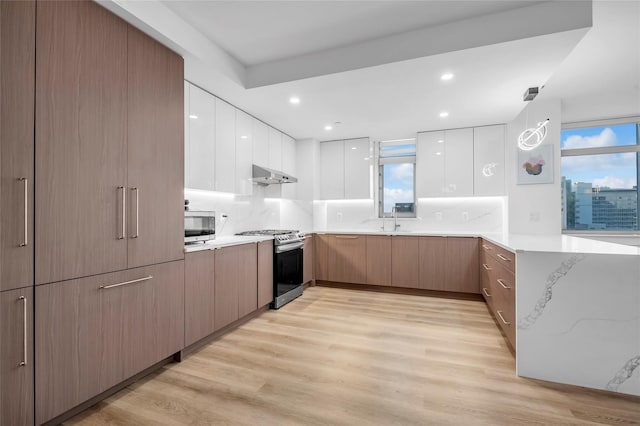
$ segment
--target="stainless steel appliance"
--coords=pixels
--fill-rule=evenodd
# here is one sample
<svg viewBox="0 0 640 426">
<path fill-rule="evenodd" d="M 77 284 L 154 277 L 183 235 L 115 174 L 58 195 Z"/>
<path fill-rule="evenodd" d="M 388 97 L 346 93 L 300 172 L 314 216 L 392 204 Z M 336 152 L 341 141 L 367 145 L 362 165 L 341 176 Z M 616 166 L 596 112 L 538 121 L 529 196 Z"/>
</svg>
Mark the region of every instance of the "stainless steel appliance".
<svg viewBox="0 0 640 426">
<path fill-rule="evenodd" d="M 236 235 L 270 235 L 274 236 L 274 260 L 273 275 L 274 299 L 270 306 L 274 309 L 277 309 L 299 296 L 303 294 L 303 247 L 305 238 L 304 234 L 296 230 L 261 230 L 243 232 Z"/>
<path fill-rule="evenodd" d="M 209 240 L 215 239 L 215 211 L 202 211 L 188 210 L 184 212 L 185 214 L 185 220 L 184 224 L 185 232 L 185 243 L 190 243 L 205 242 Z"/>
</svg>

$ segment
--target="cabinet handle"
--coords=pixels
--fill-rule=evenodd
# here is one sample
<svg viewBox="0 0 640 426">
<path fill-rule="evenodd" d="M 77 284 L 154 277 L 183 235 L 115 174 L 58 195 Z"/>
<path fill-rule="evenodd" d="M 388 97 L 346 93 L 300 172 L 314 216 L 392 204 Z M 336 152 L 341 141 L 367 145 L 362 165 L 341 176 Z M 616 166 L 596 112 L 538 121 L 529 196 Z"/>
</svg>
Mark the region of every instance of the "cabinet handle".
<svg viewBox="0 0 640 426">
<path fill-rule="evenodd" d="M 338 239 L 357 239 L 360 237 L 356 236 L 344 236 L 336 235 L 335 238 Z"/>
<path fill-rule="evenodd" d="M 100 286 L 99 289 L 104 290 L 114 288 L 116 287 L 128 285 L 140 282 L 151 280 L 154 277 L 150 275 L 145 277 L 119 283 L 105 286 Z"/>
<path fill-rule="evenodd" d="M 139 190 L 136 186 L 130 189 L 135 193 L 135 232 L 132 236 L 132 238 L 138 238 L 139 234 Z"/>
<path fill-rule="evenodd" d="M 488 266 L 488 265 L 483 263 L 482 265 L 484 269 L 488 271 L 493 269 Z"/>
<path fill-rule="evenodd" d="M 506 325 L 511 325 L 511 322 L 506 321 L 503 316 L 501 310 L 500 312 L 498 309 L 497 314 L 500 318 L 502 322 Z"/>
<path fill-rule="evenodd" d="M 484 288 L 482 289 L 485 296 L 488 297 L 492 297 L 488 292 L 486 288 Z"/>
<path fill-rule="evenodd" d="M 504 261 L 510 261 L 512 260 L 506 257 L 501 254 L 497 254 L 497 258 L 498 257 Z"/>
<path fill-rule="evenodd" d="M 23 241 L 20 245 L 20 247 L 26 247 L 28 243 L 28 178 L 19 178 L 19 181 L 23 182 L 24 188 L 24 226 Z"/>
<path fill-rule="evenodd" d="M 121 228 L 121 232 L 117 239 L 121 240 L 125 238 L 126 230 L 126 224 L 125 220 L 126 214 L 126 207 L 125 203 L 126 195 L 125 187 L 123 186 L 118 186 L 117 189 L 121 191 L 121 217 L 122 221 Z"/>
<path fill-rule="evenodd" d="M 28 350 L 28 320 L 27 303 L 27 299 L 25 296 L 21 296 L 17 299 L 23 301 L 23 361 L 19 362 L 19 366 L 27 366 Z"/>
<path fill-rule="evenodd" d="M 511 289 L 511 287 L 506 285 L 504 281 L 501 279 L 497 279 L 497 282 L 505 289 Z"/>
<path fill-rule="evenodd" d="M 488 251 L 491 250 L 491 247 L 487 245 L 483 244 L 482 247 L 486 250 Z"/>
</svg>

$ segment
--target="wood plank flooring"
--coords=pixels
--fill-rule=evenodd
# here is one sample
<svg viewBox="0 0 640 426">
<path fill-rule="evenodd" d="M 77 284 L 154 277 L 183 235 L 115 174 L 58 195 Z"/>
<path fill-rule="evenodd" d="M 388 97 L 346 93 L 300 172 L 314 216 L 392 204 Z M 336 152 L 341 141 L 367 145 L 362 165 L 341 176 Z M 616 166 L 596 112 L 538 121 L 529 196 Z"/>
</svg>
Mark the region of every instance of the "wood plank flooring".
<svg viewBox="0 0 640 426">
<path fill-rule="evenodd" d="M 640 424 L 640 399 L 520 378 L 515 375 L 515 362 L 483 302 L 316 287 L 311 287 L 300 298 L 277 311 L 269 311 L 193 354 L 181 363 L 169 365 L 73 418 L 65 425 L 468 425 L 551 425 Z"/>
</svg>

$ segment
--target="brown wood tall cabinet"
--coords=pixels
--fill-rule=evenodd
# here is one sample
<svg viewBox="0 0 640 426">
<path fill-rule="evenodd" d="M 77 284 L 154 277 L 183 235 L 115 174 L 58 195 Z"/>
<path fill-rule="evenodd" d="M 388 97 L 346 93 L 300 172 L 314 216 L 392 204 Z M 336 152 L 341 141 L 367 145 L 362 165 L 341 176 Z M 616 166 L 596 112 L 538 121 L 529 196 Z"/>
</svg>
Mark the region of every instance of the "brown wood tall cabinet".
<svg viewBox="0 0 640 426">
<path fill-rule="evenodd" d="M 34 136 L 33 132 L 35 84 L 35 1 L 12 2 L 2 1 L 0 5 L 0 426 L 20 426 L 33 424 L 33 253 L 34 236 L 33 232 Z"/>
</svg>

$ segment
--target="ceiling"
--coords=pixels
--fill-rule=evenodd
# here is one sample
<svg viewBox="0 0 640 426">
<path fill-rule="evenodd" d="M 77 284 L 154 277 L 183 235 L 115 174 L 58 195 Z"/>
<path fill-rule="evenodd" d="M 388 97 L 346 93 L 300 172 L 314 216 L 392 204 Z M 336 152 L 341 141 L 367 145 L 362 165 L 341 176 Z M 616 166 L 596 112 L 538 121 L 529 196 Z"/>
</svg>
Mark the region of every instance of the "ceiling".
<svg viewBox="0 0 640 426">
<path fill-rule="evenodd" d="M 105 6 L 182 54 L 185 59 L 185 78 L 298 139 L 313 137 L 322 140 L 369 136 L 377 140 L 410 137 L 420 131 L 510 122 L 525 106 L 521 96 L 527 87 L 546 85 L 541 96 L 566 98 L 566 102 L 612 89 L 625 94 L 633 104 L 633 85 L 637 91 L 640 2 L 595 1 L 593 5 L 593 30 L 591 26 L 591 2 L 526 2 L 513 0 L 493 1 L 267 1 L 102 1 Z M 443 72 L 453 72 L 456 76 L 446 83 L 439 78 Z M 328 133 L 323 126 L 338 121 L 342 123 Z M 301 99 L 300 105 L 291 105 L 287 100 L 294 95 Z M 450 116 L 440 119 L 439 112 L 448 111 Z"/>
</svg>

